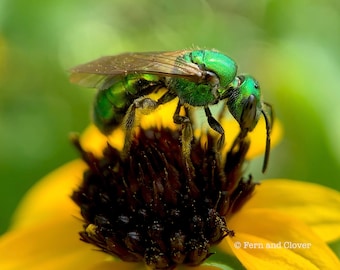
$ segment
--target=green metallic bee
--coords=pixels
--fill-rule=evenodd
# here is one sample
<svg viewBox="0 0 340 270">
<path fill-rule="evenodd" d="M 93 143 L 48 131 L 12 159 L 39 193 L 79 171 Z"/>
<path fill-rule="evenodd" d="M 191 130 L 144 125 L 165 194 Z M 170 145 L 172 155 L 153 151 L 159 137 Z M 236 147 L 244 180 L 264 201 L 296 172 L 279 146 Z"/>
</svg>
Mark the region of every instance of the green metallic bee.
<svg viewBox="0 0 340 270">
<path fill-rule="evenodd" d="M 220 134 L 217 146 L 218 150 L 223 146 L 225 138 L 224 130 L 221 125 L 212 115 L 209 106 L 217 103 L 222 100 L 226 100 L 226 105 L 231 113 L 238 122 L 241 130 L 238 139 L 244 139 L 249 131 L 254 129 L 262 113 L 265 119 L 267 133 L 265 157 L 262 171 L 266 171 L 270 149 L 270 136 L 273 119 L 271 106 L 262 101 L 258 82 L 252 77 L 248 75 L 237 75 L 237 65 L 231 58 L 217 51 L 211 50 L 182 50 L 167 52 L 154 52 L 126 53 L 114 56 L 106 56 L 71 69 L 71 82 L 87 87 L 93 87 L 99 90 L 96 97 L 93 114 L 94 122 L 103 134 L 108 134 L 119 125 L 123 124 L 126 131 L 125 145 L 123 152 L 128 153 L 132 138 L 132 131 L 136 124 L 136 109 L 142 113 L 147 114 L 155 110 L 159 106 L 179 97 L 178 104 L 173 116 L 174 123 L 182 125 L 182 148 L 184 156 L 189 160 L 191 141 L 193 137 L 193 132 L 188 107 L 203 107 L 210 127 Z M 156 91 L 162 87 L 168 90 L 157 100 L 150 99 L 147 95 Z M 185 110 L 185 115 L 180 115 L 182 106 Z"/>
</svg>

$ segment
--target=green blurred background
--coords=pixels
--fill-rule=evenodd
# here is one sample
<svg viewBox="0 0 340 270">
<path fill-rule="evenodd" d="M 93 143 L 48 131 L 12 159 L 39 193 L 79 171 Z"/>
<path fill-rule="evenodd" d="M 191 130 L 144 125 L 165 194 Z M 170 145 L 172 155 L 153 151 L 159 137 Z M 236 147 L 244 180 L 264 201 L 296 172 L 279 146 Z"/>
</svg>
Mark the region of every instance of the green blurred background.
<svg viewBox="0 0 340 270">
<path fill-rule="evenodd" d="M 262 157 L 254 161 L 250 168 L 257 180 L 268 178 L 288 178 L 320 183 L 340 191 L 340 0 L 288 0 L 284 1 L 266 0 L 249 1 L 231 0 L 192 1 L 144 0 L 137 1 L 115 0 L 73 0 L 38 1 L 0 0 L 0 202 L 0 233 L 4 232 L 10 223 L 10 217 L 22 196 L 39 179 L 57 167 L 77 157 L 77 153 L 68 141 L 68 134 L 72 131 L 82 131 L 89 123 L 89 113 L 95 91 L 69 84 L 67 69 L 75 65 L 103 56 L 129 51 L 149 51 L 174 50 L 194 47 L 214 48 L 226 53 L 237 61 L 240 71 L 252 74 L 260 81 L 265 100 L 273 104 L 276 114 L 283 123 L 285 130 L 284 140 L 272 152 L 268 173 L 261 175 Z"/>
</svg>

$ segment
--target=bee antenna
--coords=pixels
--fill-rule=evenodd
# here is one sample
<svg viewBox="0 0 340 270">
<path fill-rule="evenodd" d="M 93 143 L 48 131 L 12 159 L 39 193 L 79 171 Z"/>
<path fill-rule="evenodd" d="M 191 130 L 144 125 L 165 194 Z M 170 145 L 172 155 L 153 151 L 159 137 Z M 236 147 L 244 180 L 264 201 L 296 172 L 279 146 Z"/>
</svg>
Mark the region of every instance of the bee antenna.
<svg viewBox="0 0 340 270">
<path fill-rule="evenodd" d="M 269 111 L 269 117 L 267 114 L 264 110 L 260 110 L 263 115 L 265 120 L 266 126 L 266 141 L 265 154 L 263 163 L 262 172 L 263 173 L 266 171 L 268 163 L 270 151 L 270 146 L 271 138 L 270 138 L 273 122 L 273 113 L 271 104 L 265 103 L 264 104 Z"/>
</svg>

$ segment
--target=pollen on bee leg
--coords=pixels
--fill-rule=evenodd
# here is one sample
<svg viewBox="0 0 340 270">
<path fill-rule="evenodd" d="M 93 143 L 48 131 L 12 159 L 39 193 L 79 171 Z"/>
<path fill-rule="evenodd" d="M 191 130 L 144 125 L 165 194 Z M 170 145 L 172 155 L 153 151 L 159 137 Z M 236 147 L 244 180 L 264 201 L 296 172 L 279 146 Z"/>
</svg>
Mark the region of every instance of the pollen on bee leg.
<svg viewBox="0 0 340 270">
<path fill-rule="evenodd" d="M 123 120 L 123 124 L 125 131 L 125 138 L 124 145 L 122 153 L 122 157 L 125 158 L 127 157 L 131 146 L 133 134 L 135 128 L 140 122 L 140 114 L 148 115 L 152 112 L 158 107 L 158 103 L 154 100 L 147 97 L 140 97 L 133 101 L 133 102 L 129 107 L 125 116 Z"/>
<path fill-rule="evenodd" d="M 144 98 L 140 98 L 136 100 L 135 101 L 135 102 L 138 101 L 136 104 L 137 108 L 139 109 L 141 113 L 146 115 L 149 114 L 155 110 L 158 106 L 158 102 L 150 98 L 142 97 Z"/>
<path fill-rule="evenodd" d="M 190 118 L 187 118 L 183 120 L 182 125 L 183 125 L 182 130 L 182 143 L 186 146 L 183 146 L 183 154 L 186 156 L 190 154 L 191 144 L 191 142 L 193 138 L 193 131 L 191 121 L 188 119 Z"/>
</svg>

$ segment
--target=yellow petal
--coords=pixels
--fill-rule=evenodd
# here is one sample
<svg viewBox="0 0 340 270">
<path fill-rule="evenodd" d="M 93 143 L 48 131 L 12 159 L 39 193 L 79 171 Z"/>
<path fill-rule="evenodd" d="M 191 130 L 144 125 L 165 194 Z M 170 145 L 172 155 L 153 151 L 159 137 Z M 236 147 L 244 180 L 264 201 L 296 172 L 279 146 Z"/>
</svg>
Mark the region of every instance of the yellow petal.
<svg viewBox="0 0 340 270">
<path fill-rule="evenodd" d="M 109 256 L 102 252 L 96 251 L 92 245 L 86 244 L 79 240 L 78 232 L 82 226 L 81 222 L 74 217 L 70 216 L 62 218 L 59 215 L 55 218 L 43 223 L 21 229 L 12 230 L 4 235 L 0 238 L 0 270 L 31 270 L 43 270 L 47 269 L 51 270 L 84 269 L 101 269 L 96 266 L 110 259 L 108 263 L 112 269 L 118 269 L 115 261 Z M 137 268 L 128 268 L 132 270 Z"/>
<path fill-rule="evenodd" d="M 78 232 L 81 227 L 81 222 L 75 218 L 71 217 L 61 219 L 58 217 L 55 219 L 51 219 L 47 222 L 26 228 L 11 231 L 0 238 L 0 270 L 47 270 L 71 270 L 75 269 L 90 270 L 110 270 L 114 269 L 135 270 L 150 269 L 142 263 L 129 263 L 123 262 L 97 250 L 91 245 L 83 243 L 79 239 Z M 216 270 L 224 268 L 214 266 L 199 266 L 197 267 L 180 267 L 180 269 L 201 270 Z"/>
<path fill-rule="evenodd" d="M 16 229 L 41 223 L 44 220 L 51 218 L 58 217 L 62 218 L 62 217 L 79 215 L 79 208 L 74 204 L 70 198 L 72 191 L 78 187 L 82 178 L 82 174 L 86 167 L 85 163 L 80 160 L 76 160 L 65 165 L 56 170 L 45 177 L 29 190 L 22 200 L 14 215 L 12 229 Z"/>
<path fill-rule="evenodd" d="M 176 109 L 176 107 L 178 103 L 178 98 L 175 98 L 175 99 L 171 101 L 160 106 L 158 109 L 151 113 L 147 115 L 142 115 L 140 119 L 140 125 L 143 129 L 147 129 L 151 127 L 158 127 L 156 128 L 167 127 L 173 129 L 178 129 L 179 126 L 174 123 L 173 120 L 173 115 Z M 154 99 L 158 99 L 158 94 L 153 94 L 149 96 Z M 184 111 L 182 110 L 180 115 L 184 115 Z"/>
<path fill-rule="evenodd" d="M 84 150 L 91 152 L 98 157 L 102 157 L 103 154 L 102 151 L 107 145 L 108 141 L 111 146 L 119 150 L 119 151 L 123 149 L 125 134 L 124 130 L 120 127 L 116 128 L 110 135 L 111 136 L 106 136 L 101 133 L 96 126 L 90 125 L 83 133 L 80 138 L 80 142 Z"/>
<path fill-rule="evenodd" d="M 259 155 L 264 154 L 266 143 L 266 126 L 264 118 L 260 118 L 259 122 L 253 131 L 249 133 L 249 137 L 251 142 L 250 147 L 247 153 L 246 157 L 248 160 L 253 158 Z M 223 156 L 230 148 L 232 143 L 238 134 L 240 129 L 239 128 L 239 124 L 233 119 L 227 118 L 229 119 L 222 119 L 221 123 L 225 130 L 227 138 L 227 142 L 226 145 L 222 151 Z M 271 135 L 271 149 L 275 146 L 281 141 L 283 134 L 283 128 L 281 122 L 275 118 L 275 123 L 272 130 Z"/>
<path fill-rule="evenodd" d="M 249 135 L 251 143 L 250 148 L 247 154 L 247 158 L 249 159 L 256 156 L 263 154 L 265 149 L 266 137 L 266 126 L 264 118 L 260 118 L 259 122 L 255 128 Z M 271 136 L 271 148 L 274 148 L 281 140 L 283 136 L 283 128 L 281 122 L 277 119 L 275 119 L 275 123 L 272 129 Z"/>
<path fill-rule="evenodd" d="M 243 210 L 255 208 L 264 208 L 276 210 L 299 219 L 303 221 L 313 229 L 315 233 L 325 241 L 330 242 L 340 238 L 340 192 L 317 184 L 281 179 L 274 180 L 266 180 L 256 187 L 253 197 L 246 203 L 242 209 Z"/>
<path fill-rule="evenodd" d="M 119 150 L 123 150 L 124 140 L 124 135 L 125 133 L 122 127 L 118 127 L 108 136 L 103 135 L 94 125 L 90 125 L 82 135 L 80 141 L 83 148 L 87 151 L 92 152 L 95 156 L 100 157 L 102 156 L 102 151 L 106 146 L 108 142 L 115 148 Z M 152 127 L 159 127 L 157 128 L 166 127 L 172 129 L 181 129 L 180 125 L 174 124 L 172 118 L 172 111 L 160 109 L 149 115 L 142 116 L 141 127 L 145 129 Z M 261 118 L 253 131 L 248 134 L 251 141 L 250 147 L 248 152 L 246 158 L 250 159 L 256 156 L 263 154 L 265 150 L 266 138 L 266 128 L 264 119 Z M 221 152 L 224 157 L 238 134 L 240 129 L 237 121 L 231 118 L 227 118 L 220 121 L 226 133 L 226 142 Z M 271 149 L 280 142 L 283 134 L 283 129 L 281 123 L 276 119 L 271 136 Z M 201 131 L 208 129 L 204 128 L 194 130 L 194 134 L 197 139 L 205 134 Z M 210 132 L 216 136 L 220 136 L 216 132 L 208 128 L 209 133 Z M 204 146 L 206 140 L 202 139 L 200 143 Z M 173 106 L 174 100 L 168 106 Z"/>
<path fill-rule="evenodd" d="M 228 226 L 235 231 L 235 237 L 228 237 L 219 245 L 223 249 L 231 248 L 235 255 L 247 269 L 340 269 L 340 264 L 339 260 L 326 244 L 306 225 L 297 219 L 273 210 L 261 209 L 243 209 L 230 219 Z"/>
</svg>

